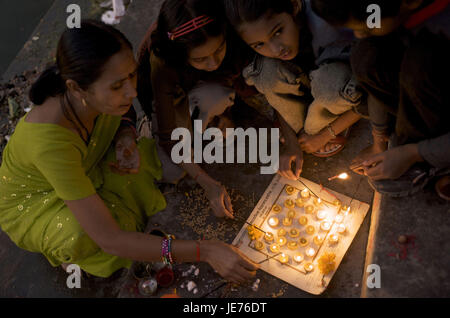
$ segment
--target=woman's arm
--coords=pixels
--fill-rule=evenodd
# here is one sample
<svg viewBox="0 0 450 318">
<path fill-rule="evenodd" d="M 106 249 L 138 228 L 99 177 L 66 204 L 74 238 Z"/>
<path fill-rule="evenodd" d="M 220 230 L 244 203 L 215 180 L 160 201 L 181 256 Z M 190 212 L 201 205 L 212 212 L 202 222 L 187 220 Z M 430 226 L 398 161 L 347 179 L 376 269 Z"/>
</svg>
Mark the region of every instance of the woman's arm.
<svg viewBox="0 0 450 318">
<path fill-rule="evenodd" d="M 89 197 L 78 200 L 65 202 L 87 235 L 104 251 L 109 254 L 137 261 L 152 262 L 157 261 L 161 261 L 161 247 L 163 238 L 138 232 L 129 232 L 121 230 L 119 226 L 100 197 L 96 194 Z M 255 272 L 258 267 L 235 248 L 229 245 L 220 242 L 206 241 L 199 242 L 187 240 L 172 240 L 172 254 L 177 262 L 188 262 L 203 261 L 207 262 L 225 278 L 232 281 L 241 282 L 254 276 Z"/>
</svg>

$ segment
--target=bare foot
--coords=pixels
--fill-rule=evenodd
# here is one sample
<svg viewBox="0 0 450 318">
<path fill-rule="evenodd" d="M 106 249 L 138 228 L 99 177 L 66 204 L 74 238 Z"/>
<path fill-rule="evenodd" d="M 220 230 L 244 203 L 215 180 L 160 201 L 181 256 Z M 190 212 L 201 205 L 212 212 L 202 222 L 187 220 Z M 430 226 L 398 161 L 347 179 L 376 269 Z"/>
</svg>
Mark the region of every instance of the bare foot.
<svg viewBox="0 0 450 318">
<path fill-rule="evenodd" d="M 330 152 L 335 150 L 340 146 L 339 144 L 327 143 L 323 148 L 319 149 L 318 153 L 319 152 L 323 153 L 327 152 Z"/>
</svg>

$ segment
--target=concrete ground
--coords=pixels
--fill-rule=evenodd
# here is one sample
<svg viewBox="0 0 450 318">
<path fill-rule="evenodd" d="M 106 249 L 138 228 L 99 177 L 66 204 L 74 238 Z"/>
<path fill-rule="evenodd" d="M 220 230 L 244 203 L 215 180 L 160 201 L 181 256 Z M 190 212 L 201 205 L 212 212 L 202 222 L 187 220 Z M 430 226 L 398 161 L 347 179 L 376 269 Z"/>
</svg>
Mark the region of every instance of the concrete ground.
<svg viewBox="0 0 450 318">
<path fill-rule="evenodd" d="M 329 182 L 327 178 L 345 170 L 354 156 L 370 143 L 369 124 L 364 119 L 353 127 L 348 144 L 339 155 L 326 159 L 306 155 L 302 176 L 324 186 L 367 203 L 375 202 L 373 209 L 367 216 L 328 288 L 320 297 L 450 297 L 449 275 L 450 271 L 449 238 L 449 219 L 450 205 L 437 197 L 432 188 L 410 198 L 393 200 L 376 195 L 374 200 L 373 192 L 365 179 L 353 173 L 347 181 L 336 180 Z M 70 289 L 66 287 L 67 274 L 60 268 L 52 268 L 43 256 L 19 249 L 0 230 L 0 297 L 144 297 L 137 291 L 137 280 L 132 276 L 133 271 L 121 270 L 108 279 L 83 278 L 81 289 Z M 149 219 L 147 230 L 159 228 L 182 239 L 197 239 L 204 238 L 219 239 L 230 243 L 243 225 L 242 221 L 216 219 L 207 210 L 207 203 L 201 189 L 187 178 L 175 187 L 163 187 L 168 204 L 168 208 Z M 261 271 L 256 275 L 261 281 L 256 292 L 249 286 L 221 286 L 219 277 L 208 264 L 194 264 L 200 271 L 196 277 L 190 263 L 175 266 L 176 281 L 170 288 L 160 289 L 154 297 L 175 291 L 182 297 L 236 297 L 243 298 L 266 297 L 284 297 L 303 298 L 312 296 Z M 29 40 L 2 77 L 7 80 L 18 74 L 51 61 L 58 37 L 64 27 L 66 17 L 65 8 L 72 0 L 60 0 L 55 2 L 31 37 L 39 35 L 40 41 Z M 259 174 L 259 166 L 251 164 L 204 165 L 206 170 L 226 186 L 231 196 L 235 211 L 244 220 L 249 215 L 273 176 Z M 128 9 L 127 14 L 118 27 L 130 40 L 136 48 L 147 28 L 155 20 L 162 0 L 134 0 Z M 378 264 L 381 269 L 381 289 L 366 288 L 366 267 L 370 264 Z M 96 1 L 79 0 L 83 17 L 99 18 L 101 11 Z M 196 281 L 199 293 L 195 294 L 182 287 L 189 281 Z M 408 243 L 401 245 L 396 243 L 398 235 L 407 235 Z M 269 124 L 262 119 L 256 121 L 263 128 Z M 243 117 L 240 122 L 244 127 L 250 123 Z"/>
</svg>

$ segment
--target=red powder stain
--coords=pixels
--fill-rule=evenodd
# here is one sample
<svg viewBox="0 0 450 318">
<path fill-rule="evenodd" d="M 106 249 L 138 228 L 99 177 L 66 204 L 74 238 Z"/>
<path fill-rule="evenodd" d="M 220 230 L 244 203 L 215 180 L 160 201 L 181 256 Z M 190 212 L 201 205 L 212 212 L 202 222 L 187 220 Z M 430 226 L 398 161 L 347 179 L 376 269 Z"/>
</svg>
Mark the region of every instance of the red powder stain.
<svg viewBox="0 0 450 318">
<path fill-rule="evenodd" d="M 397 252 L 389 253 L 388 256 L 394 257 L 403 260 L 407 259 L 409 255 L 410 256 L 416 259 L 420 262 L 421 260 L 417 253 L 418 251 L 416 244 L 416 236 L 412 235 L 406 235 L 407 240 L 404 244 L 397 242 L 399 241 L 393 240 L 392 239 L 391 244 L 395 249 L 396 247 Z"/>
</svg>

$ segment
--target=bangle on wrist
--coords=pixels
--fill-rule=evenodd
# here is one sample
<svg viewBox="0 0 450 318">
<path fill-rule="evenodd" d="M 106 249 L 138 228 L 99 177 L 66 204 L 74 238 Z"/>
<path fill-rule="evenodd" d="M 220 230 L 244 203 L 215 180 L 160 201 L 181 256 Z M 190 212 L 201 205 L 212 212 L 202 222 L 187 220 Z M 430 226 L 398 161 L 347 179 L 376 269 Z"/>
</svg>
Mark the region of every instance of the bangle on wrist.
<svg viewBox="0 0 450 318">
<path fill-rule="evenodd" d="M 175 237 L 172 235 L 168 235 L 163 239 L 161 248 L 162 256 L 162 261 L 166 264 L 172 265 L 174 262 L 174 260 L 172 256 L 172 241 Z"/>
<path fill-rule="evenodd" d="M 337 136 L 330 124 L 328 124 L 326 128 L 327 128 L 328 132 L 330 133 L 333 138 L 336 138 Z"/>
</svg>

